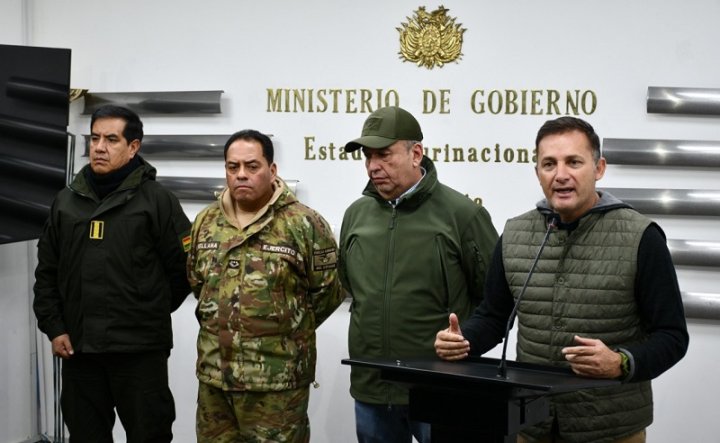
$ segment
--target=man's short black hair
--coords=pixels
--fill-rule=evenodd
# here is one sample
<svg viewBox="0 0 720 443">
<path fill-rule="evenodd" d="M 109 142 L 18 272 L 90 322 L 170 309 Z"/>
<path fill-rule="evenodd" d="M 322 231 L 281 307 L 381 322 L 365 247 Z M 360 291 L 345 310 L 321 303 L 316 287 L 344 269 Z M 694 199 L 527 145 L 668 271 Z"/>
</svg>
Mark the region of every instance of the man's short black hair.
<svg viewBox="0 0 720 443">
<path fill-rule="evenodd" d="M 124 120 L 126 124 L 122 134 L 128 143 L 130 143 L 136 139 L 141 142 L 144 134 L 143 131 L 143 124 L 138 115 L 133 111 L 124 107 L 113 105 L 104 105 L 94 111 L 91 118 L 91 130 L 96 120 L 106 118 L 119 118 Z"/>
<path fill-rule="evenodd" d="M 266 135 L 256 130 L 246 129 L 233 133 L 224 146 L 224 158 L 227 159 L 227 152 L 231 144 L 240 139 L 242 140 L 255 141 L 261 144 L 263 153 L 263 155 L 270 166 L 273 162 L 274 158 L 274 148 L 271 139 Z"/>
<path fill-rule="evenodd" d="M 560 134 L 576 130 L 585 134 L 590 142 L 594 162 L 597 163 L 601 157 L 600 142 L 599 137 L 592 126 L 587 122 L 578 118 L 568 116 L 564 116 L 553 120 L 546 121 L 538 131 L 535 142 L 536 150 L 539 151 L 539 145 L 542 139 L 550 135 Z"/>
</svg>

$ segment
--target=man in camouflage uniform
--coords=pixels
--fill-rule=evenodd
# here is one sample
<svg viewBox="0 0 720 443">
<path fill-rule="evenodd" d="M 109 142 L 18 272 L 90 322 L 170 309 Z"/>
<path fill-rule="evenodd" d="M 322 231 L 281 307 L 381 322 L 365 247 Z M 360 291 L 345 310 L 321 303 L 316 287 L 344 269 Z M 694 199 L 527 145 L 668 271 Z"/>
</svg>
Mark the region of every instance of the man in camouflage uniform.
<svg viewBox="0 0 720 443">
<path fill-rule="evenodd" d="M 318 213 L 300 203 L 276 173 L 271 139 L 255 130 L 244 130 L 232 135 L 225 145 L 226 188 L 217 200 L 198 214 L 192 228 L 192 245 L 188 263 L 188 275 L 192 289 L 199 301 L 196 313 L 199 323 L 197 374 L 199 386 L 196 432 L 198 441 L 215 443 L 244 441 L 308 442 L 310 433 L 308 416 L 309 386 L 315 377 L 316 345 L 315 329 L 341 304 L 342 291 L 336 268 L 337 246 L 329 225 Z"/>
</svg>

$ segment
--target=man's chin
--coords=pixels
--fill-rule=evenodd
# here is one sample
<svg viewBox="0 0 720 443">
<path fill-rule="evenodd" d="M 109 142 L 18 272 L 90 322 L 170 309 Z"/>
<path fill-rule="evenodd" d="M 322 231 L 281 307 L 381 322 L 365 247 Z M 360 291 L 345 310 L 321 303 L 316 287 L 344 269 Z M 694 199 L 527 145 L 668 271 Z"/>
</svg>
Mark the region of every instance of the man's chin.
<svg viewBox="0 0 720 443">
<path fill-rule="evenodd" d="M 104 166 L 96 165 L 92 165 L 91 163 L 91 169 L 95 175 L 103 175 L 108 173 L 111 172 L 110 170 L 107 166 L 103 165 Z"/>
<path fill-rule="evenodd" d="M 250 190 L 245 189 L 241 190 L 235 189 L 231 194 L 232 198 L 238 203 L 245 204 L 249 203 L 253 201 L 253 196 Z"/>
</svg>

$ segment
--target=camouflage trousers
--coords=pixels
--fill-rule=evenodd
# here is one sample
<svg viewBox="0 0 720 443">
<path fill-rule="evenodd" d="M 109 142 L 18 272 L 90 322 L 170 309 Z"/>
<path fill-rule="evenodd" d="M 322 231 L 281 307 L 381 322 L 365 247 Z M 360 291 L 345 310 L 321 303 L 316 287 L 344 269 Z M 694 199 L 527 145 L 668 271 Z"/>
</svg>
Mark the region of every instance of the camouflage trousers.
<svg viewBox="0 0 720 443">
<path fill-rule="evenodd" d="M 307 411 L 309 399 L 309 387 L 285 391 L 267 392 L 226 391 L 200 382 L 199 387 L 196 420 L 197 443 L 257 443 L 261 442 L 308 443 L 310 436 L 310 427 Z"/>
</svg>

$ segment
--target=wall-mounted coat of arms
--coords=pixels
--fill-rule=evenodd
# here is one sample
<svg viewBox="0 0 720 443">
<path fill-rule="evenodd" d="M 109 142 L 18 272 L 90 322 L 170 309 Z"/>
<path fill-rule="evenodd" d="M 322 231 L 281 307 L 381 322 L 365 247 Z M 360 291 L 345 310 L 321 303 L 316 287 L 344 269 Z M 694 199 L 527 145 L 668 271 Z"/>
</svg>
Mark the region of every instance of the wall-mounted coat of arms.
<svg viewBox="0 0 720 443">
<path fill-rule="evenodd" d="M 415 63 L 420 67 L 424 66 L 428 69 L 432 69 L 436 66 L 441 67 L 446 63 L 458 60 L 462 55 L 461 51 L 463 39 L 463 34 L 466 30 L 459 23 L 455 23 L 456 19 L 447 15 L 449 10 L 441 5 L 438 9 L 428 13 L 424 6 L 419 7 L 412 18 L 407 16 L 408 23 L 402 23 L 400 28 L 396 28 L 400 34 L 400 59 Z"/>
</svg>

